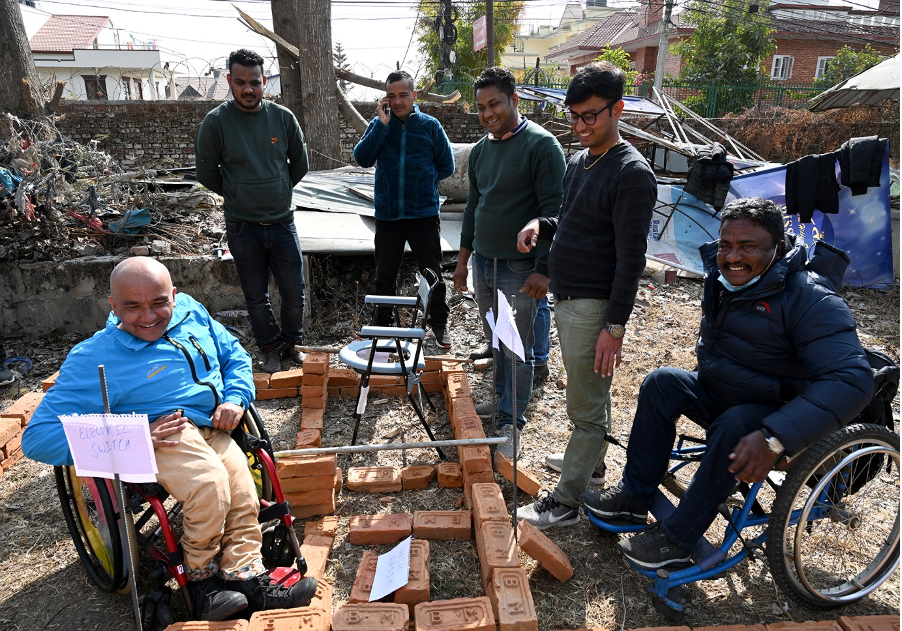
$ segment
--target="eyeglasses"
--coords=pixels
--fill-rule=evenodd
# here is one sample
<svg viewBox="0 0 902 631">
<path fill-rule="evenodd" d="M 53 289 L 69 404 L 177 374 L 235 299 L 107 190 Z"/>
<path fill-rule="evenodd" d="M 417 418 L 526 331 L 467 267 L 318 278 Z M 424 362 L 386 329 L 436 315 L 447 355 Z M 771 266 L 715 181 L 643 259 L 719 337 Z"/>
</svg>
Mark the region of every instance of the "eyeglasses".
<svg viewBox="0 0 902 631">
<path fill-rule="evenodd" d="M 620 99 L 613 101 L 597 112 L 586 112 L 581 115 L 572 111 L 568 111 L 569 121 L 571 125 L 577 125 L 580 119 L 588 126 L 594 125 L 598 116 L 606 110 L 610 110 L 610 114 L 612 117 L 612 108 Z"/>
</svg>

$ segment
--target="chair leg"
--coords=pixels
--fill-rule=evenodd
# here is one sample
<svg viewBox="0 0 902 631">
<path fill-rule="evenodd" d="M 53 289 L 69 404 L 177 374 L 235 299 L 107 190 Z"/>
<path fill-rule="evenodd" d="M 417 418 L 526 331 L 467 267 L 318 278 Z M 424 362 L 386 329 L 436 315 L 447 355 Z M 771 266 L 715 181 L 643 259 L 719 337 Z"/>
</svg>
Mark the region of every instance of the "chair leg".
<svg viewBox="0 0 902 631">
<path fill-rule="evenodd" d="M 437 441 L 425 418 L 421 409 L 417 404 L 413 397 L 408 394 L 407 395 L 408 400 L 418 417 L 428 436 L 431 441 Z M 440 458 L 444 461 L 445 457 L 440 447 L 435 447 L 436 450 Z"/>
<path fill-rule="evenodd" d="M 356 445 L 356 440 L 358 433 L 359 426 L 362 414 L 366 406 L 365 405 L 369 390 L 368 385 L 368 377 L 366 380 L 367 386 L 363 386 L 363 379 L 360 384 L 356 408 L 353 416 L 354 422 L 354 426 L 351 445 Z"/>
<path fill-rule="evenodd" d="M 422 404 L 422 397 L 425 397 L 426 401 L 433 413 L 437 413 L 436 408 L 428 393 L 424 390 L 422 384 L 418 384 L 418 391 L 421 396 L 421 406 Z"/>
</svg>

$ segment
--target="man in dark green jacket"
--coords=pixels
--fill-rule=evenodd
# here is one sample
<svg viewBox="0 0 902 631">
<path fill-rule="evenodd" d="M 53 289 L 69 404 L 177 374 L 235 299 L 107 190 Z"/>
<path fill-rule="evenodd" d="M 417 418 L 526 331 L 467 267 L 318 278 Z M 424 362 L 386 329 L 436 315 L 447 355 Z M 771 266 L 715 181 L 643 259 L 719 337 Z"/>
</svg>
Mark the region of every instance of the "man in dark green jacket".
<svg viewBox="0 0 902 631">
<path fill-rule="evenodd" d="M 234 260 L 246 301 L 253 334 L 264 355 L 263 370 L 272 373 L 281 369 L 281 358 L 299 364 L 304 357 L 294 349 L 303 336 L 304 283 L 302 255 L 293 218 L 292 189 L 308 171 L 307 148 L 299 124 L 289 109 L 262 98 L 266 78 L 263 72 L 263 59 L 252 51 L 241 49 L 230 54 L 228 80 L 233 98 L 208 113 L 198 128 L 195 141 L 197 181 L 223 197 L 229 248 Z M 281 301 L 281 329 L 273 311 L 268 292 L 270 269 L 279 290 Z"/>
<path fill-rule="evenodd" d="M 519 433 L 526 421 L 524 413 L 530 399 L 533 380 L 533 326 L 539 299 L 544 298 L 548 289 L 548 244 L 543 244 L 527 254 L 517 250 L 517 233 L 520 225 L 535 217 L 554 217 L 559 213 L 563 191 L 563 177 L 566 165 L 562 148 L 552 134 L 519 114 L 514 76 L 505 68 L 493 67 L 483 72 L 474 83 L 479 120 L 489 133 L 475 145 L 469 157 L 469 189 L 462 227 L 458 262 L 454 275 L 455 288 L 461 293 L 467 289 L 467 263 L 472 254 L 475 292 L 482 319 L 495 302 L 496 291 L 500 290 L 512 304 L 517 328 L 524 347 L 525 361 L 516 361 L 516 397 L 512 401 L 512 353 L 504 346 L 502 352 L 495 351 L 495 393 L 498 400 L 497 414 L 499 429 L 509 440 L 498 447 L 499 452 L 509 457 L 513 456 L 514 402 L 516 406 L 516 427 Z M 477 405 L 477 412 L 488 417 L 495 411 L 490 401 Z"/>
</svg>

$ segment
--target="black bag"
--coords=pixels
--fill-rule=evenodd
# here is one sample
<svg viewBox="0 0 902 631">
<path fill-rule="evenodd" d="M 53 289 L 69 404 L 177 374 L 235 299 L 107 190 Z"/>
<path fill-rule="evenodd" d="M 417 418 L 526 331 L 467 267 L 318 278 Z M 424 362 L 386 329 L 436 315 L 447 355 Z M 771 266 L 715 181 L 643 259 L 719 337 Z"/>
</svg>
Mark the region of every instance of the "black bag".
<svg viewBox="0 0 902 631">
<path fill-rule="evenodd" d="M 854 422 L 863 422 L 886 427 L 891 431 L 895 431 L 892 410 L 892 403 L 899 388 L 900 376 L 899 366 L 887 355 L 880 351 L 865 347 L 865 353 L 874 373 L 874 396 Z"/>
</svg>

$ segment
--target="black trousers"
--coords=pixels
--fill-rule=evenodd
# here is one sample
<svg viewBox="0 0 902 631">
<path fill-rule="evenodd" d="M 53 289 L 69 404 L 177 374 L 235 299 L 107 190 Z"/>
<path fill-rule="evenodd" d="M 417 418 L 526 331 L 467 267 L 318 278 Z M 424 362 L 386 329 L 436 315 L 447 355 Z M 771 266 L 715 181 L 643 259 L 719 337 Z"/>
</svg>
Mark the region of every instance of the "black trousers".
<svg viewBox="0 0 902 631">
<path fill-rule="evenodd" d="M 449 308 L 446 297 L 446 287 L 442 280 L 441 267 L 440 216 L 422 218 L 404 219 L 394 221 L 376 220 L 375 246 L 376 274 L 374 291 L 378 295 L 396 295 L 396 281 L 404 253 L 405 243 L 409 244 L 419 269 L 430 269 L 436 274 L 440 281 L 434 292 L 428 320 L 431 326 L 445 326 L 448 320 Z M 377 311 L 375 323 L 380 326 L 389 326 L 393 323 L 391 309 L 383 308 Z"/>
</svg>

